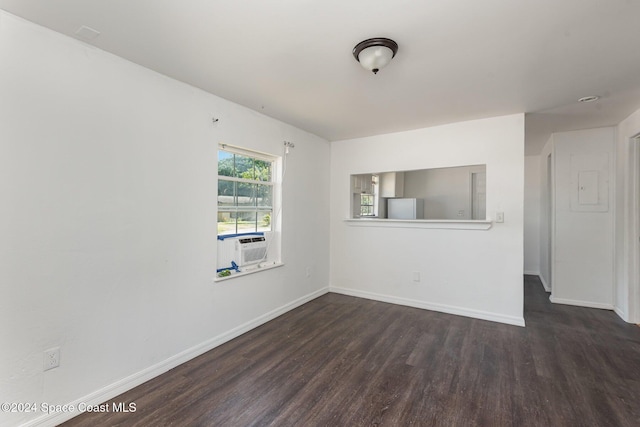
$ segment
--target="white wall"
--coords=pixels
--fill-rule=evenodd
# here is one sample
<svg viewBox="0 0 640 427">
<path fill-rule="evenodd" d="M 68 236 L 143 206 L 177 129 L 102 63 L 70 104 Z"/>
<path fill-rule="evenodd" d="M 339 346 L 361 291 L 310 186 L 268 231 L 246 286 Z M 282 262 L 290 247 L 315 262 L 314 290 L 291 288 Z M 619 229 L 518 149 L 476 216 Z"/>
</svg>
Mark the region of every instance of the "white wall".
<svg viewBox="0 0 640 427">
<path fill-rule="evenodd" d="M 329 279 L 329 184 L 330 144 L 317 137 L 0 11 L 0 242 L 0 402 L 29 402 L 61 404 L 87 399 L 97 403 L 222 342 L 271 317 L 327 290 Z M 283 187 L 283 267 L 215 284 L 216 236 L 216 148 L 221 141 L 281 156 L 284 139 L 294 142 Z M 43 374 L 43 350 L 60 345 L 62 366 Z M 0 413 L 0 425 L 19 425 L 43 414 Z"/>
<path fill-rule="evenodd" d="M 471 219 L 472 215 L 471 202 L 471 172 L 485 172 L 484 166 L 465 166 L 463 167 L 428 169 L 414 171 L 407 171 L 404 175 L 404 197 L 415 198 L 420 198 L 424 200 L 424 219 Z M 460 210 L 463 214 L 459 215 Z"/>
<path fill-rule="evenodd" d="M 391 301 L 508 323 L 523 324 L 523 210 L 524 168 L 524 115 L 518 114 L 379 136 L 332 142 L 331 157 L 331 290 L 360 296 Z M 489 230 L 460 230 L 366 227 L 353 226 L 344 221 L 349 215 L 349 186 L 351 174 L 390 170 L 408 170 L 469 165 L 486 164 L 487 184 L 487 216 L 494 217 L 496 212 L 504 211 L 505 223 L 495 225 Z M 420 283 L 413 282 L 413 272 L 420 272 Z"/>
<path fill-rule="evenodd" d="M 554 216 L 555 226 L 554 239 L 552 301 L 561 303 L 600 308 L 613 308 L 614 199 L 614 164 L 613 153 L 615 134 L 615 128 L 610 127 L 553 134 L 554 178 Z M 577 179 L 579 171 L 598 171 L 602 181 L 598 185 L 599 200 L 597 205 L 578 204 L 577 200 L 580 186 Z"/>
<path fill-rule="evenodd" d="M 631 139 L 640 134 L 640 110 L 637 110 L 618 125 L 616 141 L 616 158 L 617 162 L 616 175 L 616 233 L 615 298 L 614 302 L 616 312 L 625 320 L 629 322 L 640 323 L 640 283 L 638 283 L 639 256 L 637 242 L 637 237 L 640 231 L 636 229 L 637 213 L 635 204 L 640 195 L 640 188 L 638 178 L 639 168 L 637 163 L 638 155 L 638 148 Z"/>
<path fill-rule="evenodd" d="M 541 155 L 525 156 L 525 161 L 524 216 L 524 270 L 525 274 L 540 275 L 540 215 L 541 203 L 540 199 L 541 195 L 540 188 L 541 182 L 540 169 Z"/>
</svg>

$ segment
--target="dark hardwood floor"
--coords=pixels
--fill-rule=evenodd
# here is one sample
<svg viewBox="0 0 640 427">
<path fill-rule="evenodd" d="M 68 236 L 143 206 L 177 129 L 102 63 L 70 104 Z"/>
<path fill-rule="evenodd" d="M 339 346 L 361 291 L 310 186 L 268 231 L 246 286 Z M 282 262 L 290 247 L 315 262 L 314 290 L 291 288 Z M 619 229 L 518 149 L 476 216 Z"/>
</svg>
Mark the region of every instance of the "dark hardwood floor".
<svg viewBox="0 0 640 427">
<path fill-rule="evenodd" d="M 136 402 L 135 413 L 82 414 L 63 425 L 68 426 L 490 426 L 640 426 L 640 328 L 626 323 L 609 311 L 551 304 L 537 277 L 525 275 L 525 328 L 518 327 L 333 294 L 321 297 L 117 397 L 112 402 Z"/>
</svg>

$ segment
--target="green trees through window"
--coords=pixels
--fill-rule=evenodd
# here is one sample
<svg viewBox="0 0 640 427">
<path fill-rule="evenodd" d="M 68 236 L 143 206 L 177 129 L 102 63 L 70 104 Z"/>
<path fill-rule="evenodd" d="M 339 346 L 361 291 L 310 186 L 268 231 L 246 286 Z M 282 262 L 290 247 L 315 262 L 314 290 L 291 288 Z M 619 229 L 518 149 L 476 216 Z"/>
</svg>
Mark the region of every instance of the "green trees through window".
<svg viewBox="0 0 640 427">
<path fill-rule="evenodd" d="M 271 230 L 271 219 L 273 211 L 273 169 L 274 161 L 223 150 L 218 150 L 218 235 Z"/>
</svg>

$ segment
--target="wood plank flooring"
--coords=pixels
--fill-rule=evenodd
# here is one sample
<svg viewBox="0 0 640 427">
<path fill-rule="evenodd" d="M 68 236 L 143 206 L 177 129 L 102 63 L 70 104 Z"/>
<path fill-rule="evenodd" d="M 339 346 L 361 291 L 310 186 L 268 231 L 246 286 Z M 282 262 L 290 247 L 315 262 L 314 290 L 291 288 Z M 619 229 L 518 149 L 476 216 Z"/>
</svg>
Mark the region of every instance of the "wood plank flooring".
<svg viewBox="0 0 640 427">
<path fill-rule="evenodd" d="M 62 425 L 67 426 L 475 426 L 640 426 L 640 328 L 626 323 L 609 311 L 551 304 L 537 276 L 525 276 L 525 328 L 506 325 L 333 294 L 321 297 L 117 397 L 111 402 L 136 402 L 135 413 L 85 413 Z"/>
</svg>

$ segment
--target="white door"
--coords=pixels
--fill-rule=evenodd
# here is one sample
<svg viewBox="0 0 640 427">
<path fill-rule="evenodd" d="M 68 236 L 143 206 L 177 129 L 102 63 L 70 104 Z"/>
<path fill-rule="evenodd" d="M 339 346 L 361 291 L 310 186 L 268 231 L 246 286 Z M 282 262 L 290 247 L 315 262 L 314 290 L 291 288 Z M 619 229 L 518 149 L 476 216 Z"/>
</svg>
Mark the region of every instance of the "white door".
<svg viewBox="0 0 640 427">
<path fill-rule="evenodd" d="M 482 220 L 486 219 L 486 172 L 472 172 L 472 219 L 477 220 Z"/>
</svg>

